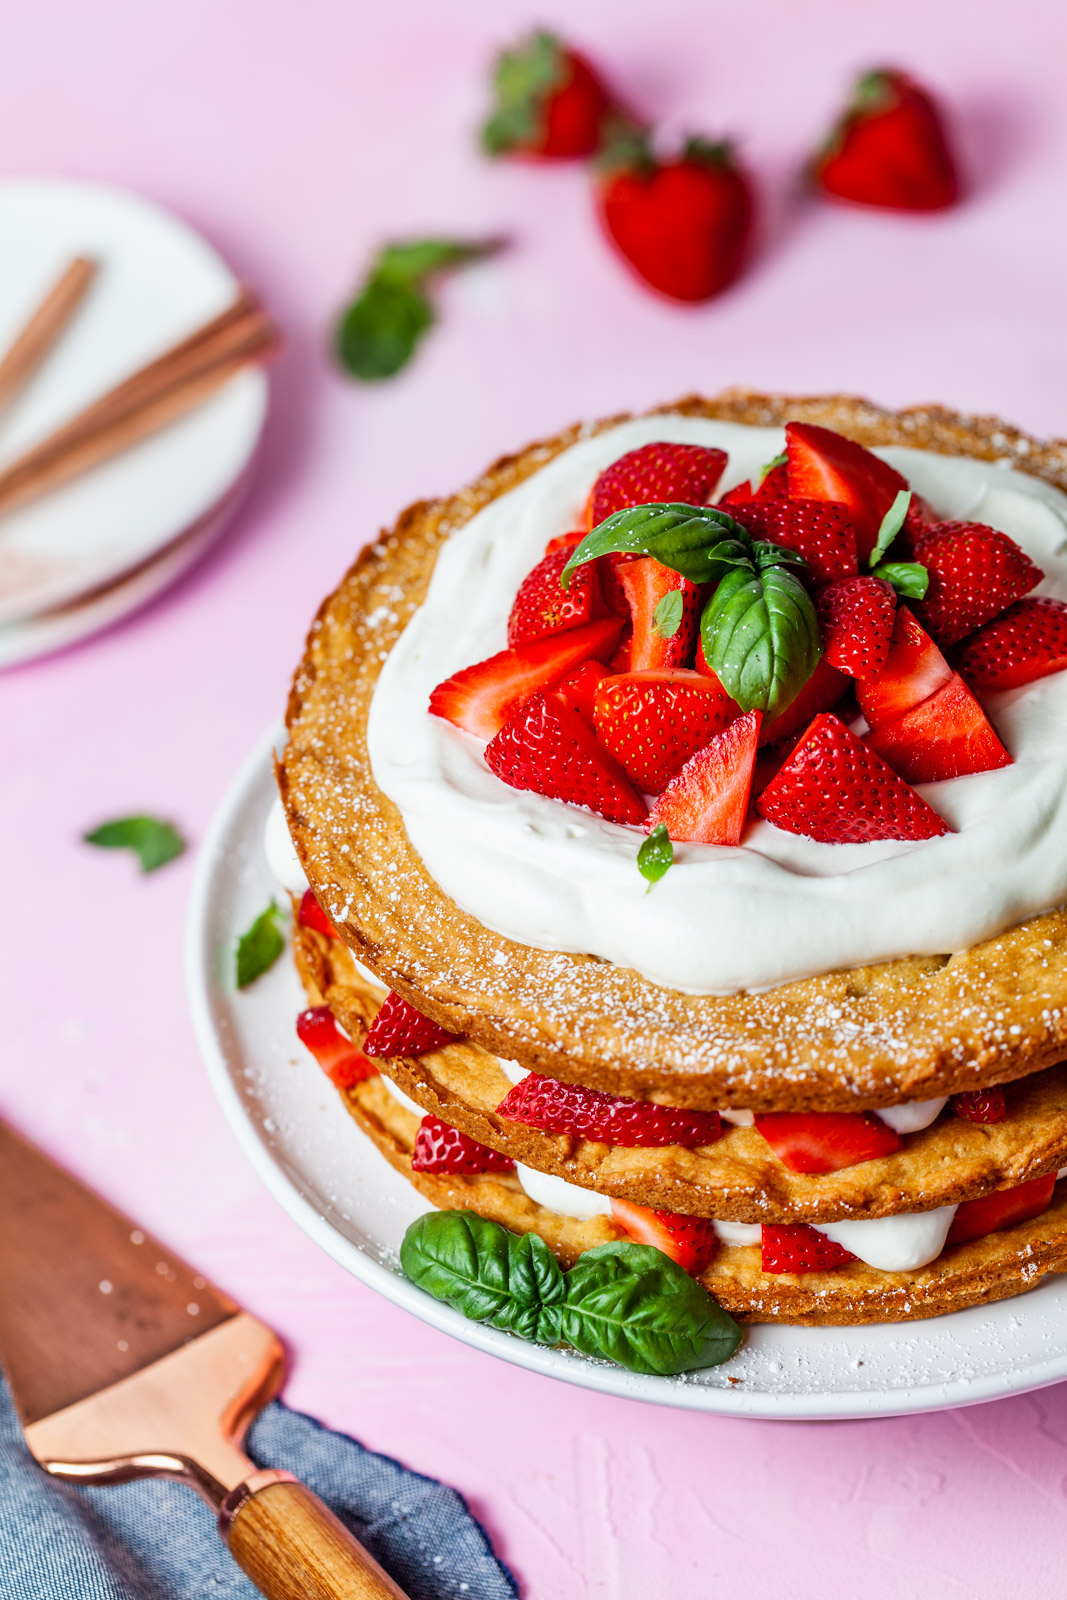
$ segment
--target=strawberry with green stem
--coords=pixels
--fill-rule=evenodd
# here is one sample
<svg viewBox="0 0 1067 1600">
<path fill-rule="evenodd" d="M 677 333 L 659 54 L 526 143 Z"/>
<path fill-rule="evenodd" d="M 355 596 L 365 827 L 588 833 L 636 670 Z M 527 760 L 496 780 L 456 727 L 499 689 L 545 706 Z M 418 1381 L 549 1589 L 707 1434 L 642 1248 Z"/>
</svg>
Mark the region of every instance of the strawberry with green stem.
<svg viewBox="0 0 1067 1600">
<path fill-rule="evenodd" d="M 547 161 L 583 159 L 596 153 L 611 130 L 629 120 L 617 105 L 594 64 L 554 34 L 540 29 L 499 55 L 493 69 L 494 107 L 481 132 L 483 150 L 492 157 L 508 156 Z"/>
</svg>

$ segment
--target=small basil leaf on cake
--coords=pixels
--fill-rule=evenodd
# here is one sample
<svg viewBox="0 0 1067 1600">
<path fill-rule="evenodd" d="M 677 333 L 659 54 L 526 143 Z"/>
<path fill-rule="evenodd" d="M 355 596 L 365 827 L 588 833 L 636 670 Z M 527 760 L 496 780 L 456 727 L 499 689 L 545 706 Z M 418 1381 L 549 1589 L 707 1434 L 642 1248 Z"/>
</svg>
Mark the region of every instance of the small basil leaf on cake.
<svg viewBox="0 0 1067 1600">
<path fill-rule="evenodd" d="M 637 854 L 637 863 L 639 871 L 648 883 L 648 891 L 663 877 L 673 864 L 673 845 L 665 825 L 659 823 L 642 843 Z"/>
<path fill-rule="evenodd" d="M 880 525 L 875 545 L 871 553 L 869 564 L 871 568 L 876 568 L 903 526 L 912 500 L 912 490 L 899 490 L 885 514 Z"/>
<path fill-rule="evenodd" d="M 905 598 L 921 600 L 925 597 L 929 584 L 928 568 L 920 563 L 899 562 L 882 562 L 872 568 L 872 576 L 883 579 L 891 584 L 897 594 Z"/>
<path fill-rule="evenodd" d="M 759 474 L 759 482 L 762 484 L 772 471 L 779 467 L 787 465 L 788 459 L 787 453 L 783 451 L 761 467 Z"/>
<path fill-rule="evenodd" d="M 564 590 L 569 587 L 569 575 L 578 567 L 610 552 L 652 556 L 663 565 L 696 583 L 704 583 L 718 578 L 733 566 L 750 563 L 752 542 L 748 531 L 726 513 L 714 507 L 696 507 L 679 503 L 658 503 L 626 508 L 605 519 L 577 545 L 559 579 Z"/>
<path fill-rule="evenodd" d="M 606 1357 L 634 1372 L 665 1376 L 720 1364 L 736 1353 L 742 1337 L 740 1328 L 699 1283 L 662 1252 L 651 1247 L 622 1241 L 597 1246 L 585 1252 L 566 1276 L 566 1296 L 562 1319 L 562 1338 L 587 1355 Z"/>
<path fill-rule="evenodd" d="M 143 873 L 150 873 L 182 854 L 187 846 L 185 840 L 173 825 L 150 815 L 136 815 L 104 823 L 84 835 L 84 841 L 100 848 L 130 850 L 137 856 Z"/>
<path fill-rule="evenodd" d="M 778 564 L 755 570 L 750 566 L 737 569 L 723 578 L 705 607 L 701 620 L 701 639 L 706 662 L 743 711 L 758 710 L 773 718 L 793 700 L 810 677 L 823 651 L 815 609 L 805 587 L 793 573 Z"/>
<path fill-rule="evenodd" d="M 653 612 L 652 625 L 653 632 L 663 639 L 673 638 L 677 633 L 682 621 L 684 606 L 683 596 L 681 590 L 672 590 L 663 596 L 656 605 Z"/>
<path fill-rule="evenodd" d="M 464 1316 L 536 1342 L 552 1344 L 559 1342 L 561 1309 L 564 1296 L 564 1274 L 544 1241 L 537 1234 L 518 1235 L 471 1210 L 431 1211 L 415 1221 L 405 1233 L 400 1252 L 402 1270 L 418 1287 L 461 1312 Z"/>
<path fill-rule="evenodd" d="M 239 989 L 247 987 L 270 968 L 284 950 L 284 940 L 279 925 L 283 914 L 272 898 L 269 905 L 252 923 L 238 941 L 236 952 L 236 984 Z"/>
</svg>

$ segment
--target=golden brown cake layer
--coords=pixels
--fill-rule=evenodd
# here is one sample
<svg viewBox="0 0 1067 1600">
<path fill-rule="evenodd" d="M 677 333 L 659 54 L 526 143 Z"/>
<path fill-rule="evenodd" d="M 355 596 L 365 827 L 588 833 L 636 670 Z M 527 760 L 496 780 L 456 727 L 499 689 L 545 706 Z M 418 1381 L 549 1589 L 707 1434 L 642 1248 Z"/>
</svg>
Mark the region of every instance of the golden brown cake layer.
<svg viewBox="0 0 1067 1600">
<path fill-rule="evenodd" d="M 682 994 L 592 957 L 537 950 L 497 935 L 460 909 L 429 876 L 408 840 L 400 815 L 372 780 L 365 739 L 368 710 L 382 662 L 425 593 L 441 542 L 491 500 L 520 483 L 582 435 L 623 420 L 615 417 L 590 429 L 573 428 L 497 462 L 475 483 L 448 499 L 416 504 L 362 554 L 313 623 L 287 708 L 290 740 L 277 774 L 295 844 L 316 893 L 330 909 L 347 908 L 339 922 L 346 942 L 382 980 L 448 1029 L 534 1070 L 635 1099 L 662 1097 L 675 1104 L 703 1108 L 738 1106 L 761 1110 L 859 1110 L 1022 1078 L 1067 1057 L 1067 914 L 1047 913 L 960 954 L 899 960 L 788 984 L 765 993 L 719 997 Z M 1067 491 L 1067 444 L 1033 441 L 996 419 L 962 417 L 932 406 L 893 414 L 851 397 L 782 398 L 731 391 L 712 400 L 690 398 L 663 410 L 763 425 L 801 419 L 830 426 L 868 445 L 905 445 L 988 460 L 1008 457 L 1021 469 Z"/>
</svg>

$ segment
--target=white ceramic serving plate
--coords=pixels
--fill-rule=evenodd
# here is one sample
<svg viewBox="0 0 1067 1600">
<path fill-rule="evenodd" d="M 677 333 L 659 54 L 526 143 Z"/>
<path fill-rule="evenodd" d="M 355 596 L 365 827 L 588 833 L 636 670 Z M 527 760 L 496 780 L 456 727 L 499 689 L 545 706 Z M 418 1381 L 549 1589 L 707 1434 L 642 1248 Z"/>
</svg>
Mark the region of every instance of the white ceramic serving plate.
<svg viewBox="0 0 1067 1600">
<path fill-rule="evenodd" d="M 222 1106 L 249 1158 L 289 1215 L 338 1262 L 367 1284 L 443 1332 L 522 1367 L 609 1394 L 707 1412 L 772 1419 L 841 1419 L 928 1411 L 983 1401 L 1048 1385 L 1067 1376 L 1067 1276 L 1050 1278 L 1022 1297 L 936 1319 L 851 1329 L 755 1326 L 738 1356 L 720 1368 L 673 1379 L 638 1376 L 567 1351 L 543 1348 L 468 1321 L 412 1286 L 399 1271 L 397 1251 L 405 1228 L 426 1206 L 416 1190 L 392 1169 L 350 1119 L 335 1091 L 296 1040 L 293 1021 L 305 1002 L 294 968 L 286 958 L 243 994 L 235 991 L 232 974 L 235 940 L 277 891 L 262 852 L 263 826 L 275 792 L 271 764 L 274 735 L 256 749 L 222 804 L 200 855 L 190 907 L 187 934 L 187 984 L 198 1040 Z"/>
<path fill-rule="evenodd" d="M 227 307 L 238 293 L 238 280 L 220 256 L 191 228 L 159 207 L 133 194 L 96 184 L 57 180 L 14 180 L 0 184 L 0 351 L 4 350 L 72 257 L 84 254 L 99 262 L 99 271 L 75 317 L 22 394 L 0 416 L 0 468 L 98 397 Z M 0 521 L 0 626 L 50 612 L 133 573 L 203 522 L 226 498 L 248 468 L 265 420 L 268 381 L 260 369 L 242 372 L 196 411 L 110 461 Z"/>
</svg>

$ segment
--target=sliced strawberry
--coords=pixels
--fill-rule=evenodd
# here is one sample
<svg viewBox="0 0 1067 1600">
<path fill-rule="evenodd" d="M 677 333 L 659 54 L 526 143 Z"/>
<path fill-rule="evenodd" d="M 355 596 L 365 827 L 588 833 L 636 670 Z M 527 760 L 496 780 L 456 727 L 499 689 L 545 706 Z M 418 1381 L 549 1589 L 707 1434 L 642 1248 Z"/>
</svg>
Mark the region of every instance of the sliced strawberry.
<svg viewBox="0 0 1067 1600">
<path fill-rule="evenodd" d="M 612 755 L 599 742 L 578 711 L 558 692 L 535 693 L 486 746 L 485 759 L 491 770 L 506 784 L 591 810 L 613 822 L 635 825 L 645 822 L 646 804 Z"/>
<path fill-rule="evenodd" d="M 856 536 L 846 507 L 828 501 L 779 497 L 762 499 L 758 495 L 750 504 L 737 509 L 736 518 L 758 536 L 782 545 L 803 556 L 808 564 L 807 575 L 814 585 L 855 576 L 857 572 Z"/>
<path fill-rule="evenodd" d="M 712 1219 L 674 1212 L 654 1210 L 628 1201 L 611 1198 L 612 1219 L 637 1242 L 660 1250 L 690 1274 L 697 1275 L 708 1267 L 718 1251 L 719 1242 Z"/>
<path fill-rule="evenodd" d="M 334 940 L 338 939 L 338 934 L 317 900 L 310 887 L 303 895 L 299 909 L 298 920 L 301 925 L 311 928 L 328 938 Z"/>
<path fill-rule="evenodd" d="M 411 1164 L 414 1171 L 452 1175 L 472 1175 L 490 1172 L 513 1172 L 515 1163 L 512 1159 L 477 1142 L 431 1113 L 423 1118 L 416 1136 Z"/>
<path fill-rule="evenodd" d="M 1011 1227 L 1040 1215 L 1051 1203 L 1057 1177 L 1054 1173 L 1007 1189 L 1003 1189 L 959 1205 L 947 1236 L 946 1245 L 956 1245 Z"/>
<path fill-rule="evenodd" d="M 597 661 L 586 661 L 560 682 L 557 690 L 563 697 L 583 718 L 590 728 L 595 728 L 594 710 L 598 685 L 609 676 L 608 669 Z"/>
<path fill-rule="evenodd" d="M 890 653 L 883 669 L 856 684 L 856 692 L 860 707 L 870 727 L 876 730 L 897 719 L 945 686 L 953 676 L 951 667 L 906 606 L 899 605 L 896 612 Z"/>
<path fill-rule="evenodd" d="M 790 497 L 834 502 L 844 506 L 853 526 L 860 566 L 866 566 L 877 539 L 879 529 L 898 492 L 909 488 L 903 476 L 861 445 L 827 428 L 791 421 L 785 427 Z"/>
<path fill-rule="evenodd" d="M 793 754 L 758 798 L 756 811 L 768 821 L 786 831 L 827 843 L 857 843 L 890 839 L 921 840 L 950 832 L 944 820 L 837 718 L 825 712 L 816 717 Z"/>
<path fill-rule="evenodd" d="M 788 497 L 788 470 L 785 462 L 781 461 L 765 469 L 758 482 L 747 480 L 737 485 L 721 497 L 718 504 L 726 508 L 737 505 L 746 505 Z"/>
<path fill-rule="evenodd" d="M 756 1114 L 755 1125 L 783 1165 L 793 1172 L 809 1174 L 828 1173 L 891 1154 L 900 1148 L 900 1136 L 875 1114 L 869 1113 L 796 1113 Z"/>
<path fill-rule="evenodd" d="M 831 1240 L 815 1228 L 805 1224 L 785 1225 L 773 1225 L 763 1224 L 762 1229 L 762 1270 L 768 1274 L 798 1273 L 838 1269 L 857 1259 L 855 1255 Z"/>
<path fill-rule="evenodd" d="M 374 1057 L 413 1057 L 428 1051 L 438 1049 L 454 1041 L 456 1037 L 420 1012 L 410 1003 L 391 990 L 378 1012 L 364 1042 L 365 1054 Z"/>
<path fill-rule="evenodd" d="M 687 761 L 656 801 L 645 825 L 650 830 L 664 824 L 672 841 L 738 846 L 747 820 L 761 721 L 760 711 L 748 711 L 737 718 Z"/>
<path fill-rule="evenodd" d="M 829 663 L 824 655 L 819 661 L 808 680 L 790 703 L 774 718 L 764 722 L 761 728 L 760 745 L 780 744 L 804 730 L 818 713 L 832 709 L 851 688 L 851 679 Z M 698 654 L 697 670 L 701 670 L 702 650 Z"/>
<path fill-rule="evenodd" d="M 725 451 L 698 445 L 659 441 L 637 448 L 620 457 L 601 473 L 594 484 L 590 504 L 590 526 L 594 527 L 618 510 L 645 504 L 672 502 L 701 506 L 708 503 L 725 469 L 728 457 Z"/>
<path fill-rule="evenodd" d="M 571 1133 L 583 1139 L 627 1147 L 663 1147 L 677 1144 L 688 1148 L 714 1143 L 722 1133 L 720 1113 L 695 1111 L 626 1099 L 533 1073 L 511 1088 L 497 1107 L 498 1116 L 555 1134 Z"/>
<path fill-rule="evenodd" d="M 560 551 L 572 551 L 582 540 L 586 535 L 587 529 L 579 528 L 550 539 L 545 548 L 545 556 L 552 555 Z"/>
<path fill-rule="evenodd" d="M 618 565 L 616 575 L 626 596 L 633 629 L 630 651 L 630 671 L 690 666 L 693 661 L 705 589 L 649 557 Z M 682 594 L 682 616 L 676 631 L 668 638 L 656 628 L 656 606 L 674 590 Z"/>
<path fill-rule="evenodd" d="M 980 691 L 1004 690 L 1020 687 L 1048 675 L 1067 669 L 1067 604 L 1054 598 L 1036 597 L 1018 600 L 999 616 L 965 639 L 956 658 L 958 670 L 973 688 Z"/>
<path fill-rule="evenodd" d="M 951 1098 L 951 1106 L 954 1113 L 961 1118 L 982 1124 L 994 1124 L 1006 1120 L 1006 1105 L 1003 1087 L 998 1084 L 987 1088 L 954 1094 Z"/>
<path fill-rule="evenodd" d="M 831 665 L 857 679 L 867 678 L 884 668 L 890 652 L 896 608 L 896 593 L 888 582 L 871 575 L 839 579 L 826 585 L 816 597 L 816 610 L 823 636 L 826 658 Z"/>
<path fill-rule="evenodd" d="M 927 783 L 997 769 L 1013 763 L 978 702 L 959 675 L 954 673 L 946 685 L 901 717 L 868 734 L 865 741 L 869 749 L 874 750 L 908 783 Z"/>
<path fill-rule="evenodd" d="M 596 690 L 595 725 L 600 742 L 613 754 L 639 789 L 657 794 L 688 760 L 716 734 L 722 732 L 740 711 L 716 677 L 678 668 L 605 677 Z"/>
<path fill-rule="evenodd" d="M 924 600 L 916 603 L 919 616 L 933 638 L 942 646 L 954 644 L 994 617 L 1040 582 L 1044 575 L 1012 538 L 990 527 L 968 522 L 939 522 L 926 528 L 916 544 L 916 559 L 928 569 L 929 585 Z"/>
<path fill-rule="evenodd" d="M 609 659 L 622 631 L 621 619 L 610 617 L 533 642 L 515 650 L 505 650 L 484 661 L 460 670 L 433 690 L 429 704 L 430 712 L 481 738 L 492 739 L 524 701 L 541 688 L 556 683 L 585 659 Z"/>
<path fill-rule="evenodd" d="M 881 69 L 863 74 L 856 85 L 853 100 L 812 166 L 814 182 L 826 193 L 854 203 L 914 211 L 927 211 L 953 205 L 959 194 L 959 182 L 937 101 L 910 76 L 897 70 Z"/>
<path fill-rule="evenodd" d="M 508 620 L 508 643 L 510 648 L 516 649 L 537 639 L 588 624 L 606 611 L 595 563 L 584 564 L 571 575 L 569 589 L 563 590 L 559 578 L 570 557 L 570 551 L 563 549 L 547 555 L 530 572 L 519 587 Z"/>
<path fill-rule="evenodd" d="M 345 1090 L 376 1074 L 378 1070 L 339 1028 L 328 1005 L 305 1010 L 298 1015 L 296 1029 L 298 1036 L 337 1088 Z"/>
</svg>

